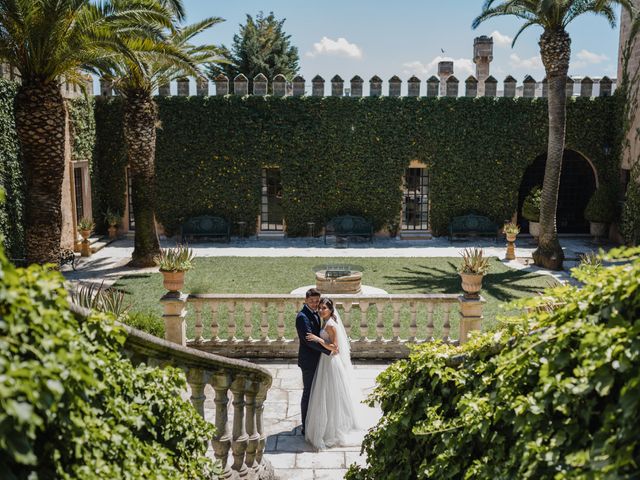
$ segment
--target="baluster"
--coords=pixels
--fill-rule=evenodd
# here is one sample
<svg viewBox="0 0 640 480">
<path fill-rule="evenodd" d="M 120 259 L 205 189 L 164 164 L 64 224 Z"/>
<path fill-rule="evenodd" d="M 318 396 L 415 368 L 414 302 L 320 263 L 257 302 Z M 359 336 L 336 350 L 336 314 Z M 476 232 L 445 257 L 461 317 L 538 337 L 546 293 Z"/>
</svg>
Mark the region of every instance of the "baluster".
<svg viewBox="0 0 640 480">
<path fill-rule="evenodd" d="M 409 342 L 416 342 L 417 326 L 417 307 L 418 303 L 415 301 L 410 301 L 410 309 L 411 315 L 410 319 L 409 338 Z"/>
<path fill-rule="evenodd" d="M 255 410 L 256 402 L 256 398 L 259 388 L 259 382 L 255 380 L 252 380 L 248 382 L 246 393 L 246 432 L 248 436 L 248 444 L 245 459 L 245 464 L 249 469 L 254 470 L 257 465 L 255 462 L 260 440 L 260 436 L 257 431 Z"/>
<path fill-rule="evenodd" d="M 228 340 L 233 342 L 237 342 L 238 340 L 236 337 L 236 327 L 235 316 L 236 302 L 232 300 L 229 304 L 228 311 Z"/>
<path fill-rule="evenodd" d="M 202 313 L 202 306 L 203 306 L 201 302 L 195 302 L 194 306 L 195 310 L 195 341 L 200 344 L 203 340 L 202 332 L 203 334 Z"/>
<path fill-rule="evenodd" d="M 285 305 L 284 301 L 279 301 L 277 305 L 278 314 L 277 327 L 278 341 L 285 341 L 285 330 L 284 317 Z"/>
<path fill-rule="evenodd" d="M 231 445 L 231 440 L 228 429 L 228 401 L 229 403 L 228 393 L 231 383 L 231 379 L 229 375 L 225 373 L 219 373 L 213 376 L 212 384 L 215 394 L 214 401 L 216 406 L 215 411 L 215 420 L 216 434 L 212 442 L 215 456 L 217 460 L 221 462 L 224 472 L 223 478 L 229 478 L 231 474 L 231 470 L 228 464 L 228 456 Z"/>
<path fill-rule="evenodd" d="M 351 310 L 353 303 L 350 301 L 344 301 L 342 304 L 344 311 L 344 315 L 342 319 L 344 327 L 346 331 L 349 340 L 351 336 Z"/>
<path fill-rule="evenodd" d="M 444 313 L 443 336 L 443 340 L 447 343 L 450 339 L 450 314 L 451 304 L 449 303 L 444 303 L 443 308 Z"/>
<path fill-rule="evenodd" d="M 190 368 L 187 372 L 187 380 L 191 388 L 191 402 L 197 412 L 204 418 L 204 405 L 206 397 L 204 391 L 206 383 L 205 374 L 202 369 Z"/>
<path fill-rule="evenodd" d="M 368 323 L 367 314 L 369 307 L 369 302 L 361 301 L 360 303 L 361 317 L 359 331 L 359 336 L 360 334 L 359 340 L 363 342 L 368 342 L 367 334 L 368 336 Z"/>
<path fill-rule="evenodd" d="M 232 469 L 239 474 L 240 478 L 244 478 L 247 473 L 247 468 L 244 462 L 246 452 L 248 445 L 248 436 L 245 430 L 245 405 L 246 379 L 244 375 L 238 375 L 232 383 L 231 386 L 233 397 L 232 403 L 233 407 L 233 426 L 231 448 L 234 461 Z"/>
<path fill-rule="evenodd" d="M 212 301 L 208 303 L 210 309 L 211 315 L 211 326 L 210 324 L 211 332 L 211 340 L 215 342 L 219 342 L 221 340 L 219 336 L 219 311 L 220 303 L 217 301 Z"/>
<path fill-rule="evenodd" d="M 377 334 L 376 341 L 380 342 L 384 341 L 384 316 L 383 318 L 385 308 L 387 304 L 386 302 L 381 302 L 376 305 L 377 307 L 376 336 Z"/>
<path fill-rule="evenodd" d="M 253 324 L 252 326 L 252 313 L 253 301 L 244 301 L 244 337 L 245 341 L 251 341 L 253 340 L 251 336 Z"/>
<path fill-rule="evenodd" d="M 266 399 L 268 390 L 270 386 L 270 382 L 267 383 L 264 379 L 259 383 L 259 390 L 255 402 L 256 428 L 260 438 L 259 439 L 258 449 L 256 453 L 256 461 L 258 465 L 262 464 L 262 460 L 266 445 L 266 436 L 263 425 L 263 419 L 264 403 Z"/>
<path fill-rule="evenodd" d="M 427 341 L 433 341 L 434 339 L 433 335 L 434 329 L 433 313 L 435 304 L 431 300 L 427 304 L 427 328 L 426 337 Z"/>
<path fill-rule="evenodd" d="M 393 321 L 392 325 L 393 337 L 393 341 L 400 342 L 400 323 L 399 316 L 402 305 L 401 303 L 396 301 L 392 303 L 393 313 Z"/>
<path fill-rule="evenodd" d="M 268 334 L 269 325 L 268 322 L 268 308 L 269 304 L 265 300 L 261 304 L 261 322 L 260 326 L 261 332 L 261 340 L 267 342 L 265 341 L 269 341 Z"/>
</svg>

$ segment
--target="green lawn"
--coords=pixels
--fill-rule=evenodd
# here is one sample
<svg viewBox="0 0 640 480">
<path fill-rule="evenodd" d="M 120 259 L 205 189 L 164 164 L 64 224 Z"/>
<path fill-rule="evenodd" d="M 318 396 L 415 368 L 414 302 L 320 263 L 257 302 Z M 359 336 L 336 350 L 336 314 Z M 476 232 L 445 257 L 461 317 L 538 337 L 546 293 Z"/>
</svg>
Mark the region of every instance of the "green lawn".
<svg viewBox="0 0 640 480">
<path fill-rule="evenodd" d="M 205 257 L 196 259 L 195 268 L 187 273 L 185 291 L 192 293 L 289 293 L 297 287 L 314 284 L 314 267 L 329 264 L 355 264 L 363 267 L 363 283 L 383 289 L 392 294 L 413 293 L 461 293 L 460 280 L 455 270 L 460 261 L 458 258 L 359 258 L 249 257 Z M 491 272 L 484 277 L 482 294 L 486 299 L 484 329 L 494 327 L 496 314 L 504 312 L 499 307 L 500 303 L 526 296 L 530 296 L 556 283 L 552 277 L 508 269 L 496 258 L 491 258 Z M 114 285 L 125 292 L 133 311 L 157 316 L 161 315 L 162 309 L 159 300 L 164 293 L 161 273 L 125 276 Z M 457 338 L 458 313 L 451 315 L 452 337 Z M 188 315 L 188 336 L 193 337 L 193 315 Z M 402 320 L 404 333 L 408 327 L 408 314 L 404 313 Z M 287 335 L 293 335 L 293 322 L 287 322 Z M 374 318 L 370 316 L 370 335 L 374 334 Z M 436 334 L 441 328 L 440 317 L 436 315 Z M 287 319 L 294 319 L 294 310 L 287 312 Z M 270 336 L 275 334 L 275 319 L 270 329 Z M 220 320 L 224 332 L 225 317 L 224 312 Z M 359 312 L 355 312 L 353 319 L 357 321 Z M 238 326 L 243 325 L 238 318 Z"/>
</svg>

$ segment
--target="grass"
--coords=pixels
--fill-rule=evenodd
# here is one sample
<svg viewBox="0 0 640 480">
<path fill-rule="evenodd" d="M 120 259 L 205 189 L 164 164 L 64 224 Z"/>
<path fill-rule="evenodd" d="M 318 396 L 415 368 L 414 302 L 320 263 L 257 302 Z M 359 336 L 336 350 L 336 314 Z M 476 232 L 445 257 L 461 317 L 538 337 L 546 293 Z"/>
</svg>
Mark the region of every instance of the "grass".
<svg viewBox="0 0 640 480">
<path fill-rule="evenodd" d="M 314 267 L 330 264 L 355 264 L 363 267 L 363 284 L 383 289 L 392 294 L 429 293 L 461 293 L 460 279 L 456 271 L 460 258 L 344 258 L 270 257 L 204 257 L 195 259 L 195 268 L 186 274 L 185 292 L 194 293 L 289 293 L 296 288 L 314 283 Z M 491 270 L 484 278 L 482 294 L 487 301 L 484 311 L 483 329 L 489 329 L 496 325 L 496 315 L 504 312 L 500 304 L 514 299 L 533 295 L 557 283 L 552 277 L 509 269 L 495 257 L 490 260 Z M 132 305 L 131 311 L 153 316 L 163 314 L 159 300 L 165 292 L 160 272 L 123 277 L 114 286 L 125 292 L 127 301 Z M 293 336 L 295 312 L 291 309 L 285 315 L 286 336 Z M 457 308 L 451 316 L 452 336 L 457 338 L 458 318 Z M 191 339 L 194 334 L 194 317 L 190 313 L 187 317 L 187 333 Z M 374 335 L 375 312 L 371 310 L 369 318 L 370 336 Z M 270 313 L 270 336 L 275 336 L 275 311 Z M 225 333 L 226 313 L 223 309 L 220 317 L 221 333 Z M 408 312 L 401 317 L 403 334 L 408 328 Z M 441 330 L 440 317 L 436 315 L 436 335 Z M 242 331 L 242 318 L 236 320 L 239 336 Z M 354 323 L 359 321 L 359 310 L 351 317 Z M 208 317 L 204 314 L 205 332 Z M 259 322 L 257 317 L 254 321 L 254 329 Z M 390 326 L 385 336 L 391 336 Z"/>
</svg>

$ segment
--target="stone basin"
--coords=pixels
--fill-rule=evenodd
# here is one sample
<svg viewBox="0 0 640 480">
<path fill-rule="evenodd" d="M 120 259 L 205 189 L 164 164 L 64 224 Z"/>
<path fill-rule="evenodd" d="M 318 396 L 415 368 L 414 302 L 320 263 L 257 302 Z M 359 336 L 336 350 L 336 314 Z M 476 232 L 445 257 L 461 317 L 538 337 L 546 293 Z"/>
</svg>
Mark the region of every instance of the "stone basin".
<svg viewBox="0 0 640 480">
<path fill-rule="evenodd" d="M 340 275 L 335 275 L 335 271 L 325 270 L 320 270 L 315 273 L 316 283 L 316 288 L 323 294 L 360 294 L 362 291 L 362 272 L 358 271 L 340 272 Z"/>
</svg>

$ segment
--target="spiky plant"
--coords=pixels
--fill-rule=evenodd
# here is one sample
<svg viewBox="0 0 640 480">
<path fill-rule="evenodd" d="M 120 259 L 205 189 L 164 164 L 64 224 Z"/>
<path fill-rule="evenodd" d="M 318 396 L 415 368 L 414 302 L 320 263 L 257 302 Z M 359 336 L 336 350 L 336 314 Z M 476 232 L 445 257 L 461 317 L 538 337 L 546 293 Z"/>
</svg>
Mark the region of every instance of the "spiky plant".
<svg viewBox="0 0 640 480">
<path fill-rule="evenodd" d="M 465 248 L 461 254 L 462 258 L 462 262 L 458 268 L 458 272 L 462 274 L 484 275 L 488 272 L 490 268 L 489 260 L 486 256 L 485 258 L 483 249 L 477 248 Z"/>
<path fill-rule="evenodd" d="M 185 245 L 177 245 L 176 247 L 172 248 L 161 249 L 155 260 L 158 263 L 160 271 L 169 272 L 181 272 L 189 270 L 193 267 L 194 252 Z"/>
</svg>

